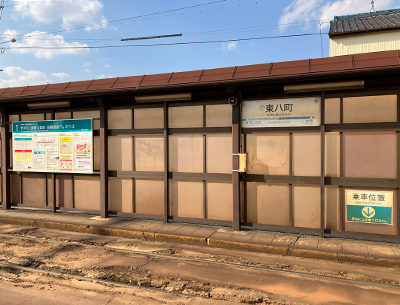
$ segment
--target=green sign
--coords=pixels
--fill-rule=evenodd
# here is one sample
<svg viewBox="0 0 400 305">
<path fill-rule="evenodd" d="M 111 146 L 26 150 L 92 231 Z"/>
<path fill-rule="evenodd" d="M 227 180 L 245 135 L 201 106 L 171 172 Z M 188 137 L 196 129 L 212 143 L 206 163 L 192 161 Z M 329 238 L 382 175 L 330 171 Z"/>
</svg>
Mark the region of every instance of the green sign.
<svg viewBox="0 0 400 305">
<path fill-rule="evenodd" d="M 393 191 L 382 191 L 360 190 L 346 190 L 346 220 L 349 222 L 359 222 L 377 224 L 383 224 L 392 225 L 393 221 Z"/>
</svg>

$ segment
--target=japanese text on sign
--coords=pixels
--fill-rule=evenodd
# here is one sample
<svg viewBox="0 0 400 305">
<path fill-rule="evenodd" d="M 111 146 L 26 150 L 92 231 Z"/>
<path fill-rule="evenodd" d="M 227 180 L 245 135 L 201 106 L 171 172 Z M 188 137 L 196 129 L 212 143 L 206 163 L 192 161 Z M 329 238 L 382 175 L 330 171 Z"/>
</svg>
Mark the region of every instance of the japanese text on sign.
<svg viewBox="0 0 400 305">
<path fill-rule="evenodd" d="M 25 122 L 13 122 L 13 171 L 48 172 L 93 173 L 93 151 L 92 153 L 93 142 L 92 119 L 80 119 L 78 120 L 61 120 Z"/>
<path fill-rule="evenodd" d="M 320 107 L 321 101 L 320 97 L 307 97 L 305 98 L 279 99 L 273 100 L 244 101 L 242 111 L 242 127 L 246 128 L 259 127 L 284 127 L 307 126 L 320 126 Z"/>
<path fill-rule="evenodd" d="M 391 225 L 393 222 L 393 191 L 384 191 L 362 190 L 346 190 L 346 218 L 348 222 L 360 222 L 378 224 L 386 224 Z"/>
</svg>

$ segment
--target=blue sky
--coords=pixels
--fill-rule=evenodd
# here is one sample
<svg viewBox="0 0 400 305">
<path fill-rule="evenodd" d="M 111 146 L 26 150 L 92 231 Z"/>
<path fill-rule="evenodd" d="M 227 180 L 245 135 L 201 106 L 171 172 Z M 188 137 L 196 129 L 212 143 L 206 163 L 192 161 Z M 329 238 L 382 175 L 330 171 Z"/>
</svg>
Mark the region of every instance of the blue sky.
<svg viewBox="0 0 400 305">
<path fill-rule="evenodd" d="M 328 37 L 329 21 L 336 15 L 370 12 L 371 0 L 213 0 L 146 0 L 5 0 L 0 26 L 1 43 L 4 53 L 0 54 L 0 88 L 112 77 L 183 71 L 322 57 L 320 28 L 322 32 L 323 56 L 329 56 L 329 41 Z M 176 34 L 182 33 L 181 37 L 121 42 L 121 38 Z M 375 0 L 375 9 L 380 10 L 400 7 L 400 0 Z M 309 36 L 268 39 L 264 37 L 299 35 L 314 34 Z M 128 45 L 154 45 L 126 47 Z M 153 44 L 173 44 L 157 46 Z"/>
</svg>

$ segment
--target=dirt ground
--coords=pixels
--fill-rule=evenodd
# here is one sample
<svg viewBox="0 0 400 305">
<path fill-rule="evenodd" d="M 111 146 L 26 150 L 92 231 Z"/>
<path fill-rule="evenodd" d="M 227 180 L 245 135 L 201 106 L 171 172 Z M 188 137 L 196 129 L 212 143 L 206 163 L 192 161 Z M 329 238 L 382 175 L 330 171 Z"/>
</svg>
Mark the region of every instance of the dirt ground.
<svg viewBox="0 0 400 305">
<path fill-rule="evenodd" d="M 0 268 L 0 288 L 2 296 L 10 294 L 10 301 L 13 296 L 20 295 L 19 301 L 26 297 L 32 303 L 6 303 L 10 304 L 37 304 L 41 300 L 58 301 L 49 304 L 168 304 L 230 304 L 234 302 L 257 304 L 397 304 L 400 297 L 400 287 L 388 287 L 355 282 L 345 282 L 339 279 L 349 279 L 377 283 L 400 284 L 400 270 L 396 268 L 387 268 L 356 265 L 325 261 L 222 249 L 154 242 L 53 230 L 29 228 L 10 225 L 0 225 L 0 233 L 31 237 L 24 239 L 4 235 L 0 235 L 0 262 L 21 266 L 138 286 L 139 287 L 127 287 L 74 278 Z M 66 241 L 80 244 L 56 243 L 51 241 Z M 310 276 L 312 275 L 332 276 L 338 279 Z M 278 271 L 264 270 L 250 267 L 271 268 Z M 292 273 L 284 273 L 279 271 L 289 271 Z M 300 272 L 306 274 L 297 274 L 292 272 Z M 181 296 L 173 293 L 186 294 Z M 149 288 L 157 290 L 142 289 Z"/>
</svg>

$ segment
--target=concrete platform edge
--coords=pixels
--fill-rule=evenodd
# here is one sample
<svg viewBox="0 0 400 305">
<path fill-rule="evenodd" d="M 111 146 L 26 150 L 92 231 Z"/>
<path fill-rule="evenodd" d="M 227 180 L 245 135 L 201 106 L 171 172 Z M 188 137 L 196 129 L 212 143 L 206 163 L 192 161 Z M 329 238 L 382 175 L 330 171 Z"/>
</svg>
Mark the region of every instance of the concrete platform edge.
<svg viewBox="0 0 400 305">
<path fill-rule="evenodd" d="M 309 258 L 338 261 L 343 262 L 386 267 L 391 267 L 400 266 L 400 260 L 377 258 L 328 252 L 300 249 L 295 249 L 283 246 L 274 246 L 237 242 L 208 238 L 169 234 L 140 231 L 128 230 L 98 226 L 89 226 L 55 222 L 45 221 L 9 218 L 0 217 L 0 223 L 61 230 L 85 233 L 114 236 L 153 241 L 178 243 L 202 246 L 206 246 L 238 250 L 250 251 Z"/>
</svg>

